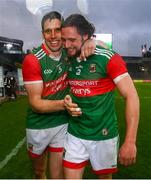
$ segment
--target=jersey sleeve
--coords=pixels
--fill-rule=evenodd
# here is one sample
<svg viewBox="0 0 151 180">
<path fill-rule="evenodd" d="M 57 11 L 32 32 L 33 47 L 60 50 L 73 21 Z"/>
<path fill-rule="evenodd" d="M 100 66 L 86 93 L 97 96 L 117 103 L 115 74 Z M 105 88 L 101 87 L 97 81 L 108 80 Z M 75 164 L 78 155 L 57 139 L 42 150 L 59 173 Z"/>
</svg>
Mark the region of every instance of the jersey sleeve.
<svg viewBox="0 0 151 180">
<path fill-rule="evenodd" d="M 119 80 L 128 75 L 128 72 L 125 61 L 122 58 L 119 54 L 114 54 L 116 55 L 113 55 L 109 62 L 107 66 L 107 72 L 111 79 L 113 79 L 113 80 L 116 84 Z"/>
<path fill-rule="evenodd" d="M 26 55 L 23 62 L 22 71 L 23 78 L 24 84 L 32 84 L 42 82 L 41 69 L 40 65 L 37 58 L 32 54 L 27 54 L 29 55 Z"/>
</svg>

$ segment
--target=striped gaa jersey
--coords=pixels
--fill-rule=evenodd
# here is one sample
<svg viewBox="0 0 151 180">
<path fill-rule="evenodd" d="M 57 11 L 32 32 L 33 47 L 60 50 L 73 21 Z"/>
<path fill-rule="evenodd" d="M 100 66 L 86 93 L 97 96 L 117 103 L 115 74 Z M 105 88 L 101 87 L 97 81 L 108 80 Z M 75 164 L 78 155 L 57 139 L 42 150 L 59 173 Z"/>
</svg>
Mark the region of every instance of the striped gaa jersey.
<svg viewBox="0 0 151 180">
<path fill-rule="evenodd" d="M 78 62 L 75 58 L 71 58 L 71 67 L 69 68 L 69 72 L 68 76 L 71 89 L 71 95 L 73 102 L 77 103 L 79 107 L 80 107 L 82 111 L 82 115 L 78 117 L 74 117 L 70 116 L 68 130 L 69 133 L 79 138 L 89 140 L 102 140 L 112 138 L 118 135 L 117 117 L 116 117 L 114 97 L 115 84 L 123 77 L 128 76 L 127 69 L 125 63 L 119 55 L 111 50 L 107 50 L 97 46 L 95 52 L 95 54 L 89 57 L 86 62 Z"/>
<path fill-rule="evenodd" d="M 59 100 L 64 99 L 64 98 L 67 93 L 69 88 L 66 80 L 67 76 L 67 59 L 68 61 L 66 54 L 63 50 L 61 55 L 60 60 L 55 60 L 54 58 L 50 57 L 48 52 L 45 47 L 43 43 L 42 46 L 38 47 L 38 48 L 33 50 L 32 54 L 28 54 L 25 58 L 23 64 L 23 70 L 22 68 L 24 84 L 32 84 L 42 82 L 43 84 L 43 88 L 42 97 L 43 99 L 54 100 Z M 67 117 L 68 115 L 66 111 L 61 111 L 50 113 L 37 113 L 33 111 L 31 107 L 29 107 L 27 113 L 27 128 L 34 129 L 42 129 L 54 127 L 67 123 Z"/>
</svg>

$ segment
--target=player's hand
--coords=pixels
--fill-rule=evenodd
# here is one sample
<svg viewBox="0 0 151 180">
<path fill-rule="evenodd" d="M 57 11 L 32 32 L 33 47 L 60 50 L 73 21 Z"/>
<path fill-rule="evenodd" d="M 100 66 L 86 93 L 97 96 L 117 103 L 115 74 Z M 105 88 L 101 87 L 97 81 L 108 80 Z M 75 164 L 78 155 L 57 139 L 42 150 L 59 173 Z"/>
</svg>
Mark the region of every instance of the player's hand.
<svg viewBox="0 0 151 180">
<path fill-rule="evenodd" d="M 121 147 L 119 151 L 119 156 L 118 158 L 120 159 L 118 159 L 120 163 L 121 164 L 125 166 L 126 166 L 130 165 L 135 164 L 136 160 L 136 157 L 137 151 L 135 143 L 127 142 L 128 143 L 124 143 Z"/>
<path fill-rule="evenodd" d="M 77 104 L 73 103 L 71 98 L 70 95 L 66 95 L 64 99 L 64 105 L 69 114 L 76 117 L 81 115 L 82 114 L 81 110 L 78 106 Z"/>
<path fill-rule="evenodd" d="M 88 57 L 93 54 L 94 54 L 95 48 L 96 48 L 96 44 L 94 39 L 89 39 L 85 41 L 81 48 L 81 53 L 79 57 L 80 60 L 84 60 L 85 61 L 87 57 Z"/>
<path fill-rule="evenodd" d="M 95 40 L 95 43 L 100 46 L 106 49 L 109 49 L 109 46 L 104 42 L 100 40 Z"/>
</svg>

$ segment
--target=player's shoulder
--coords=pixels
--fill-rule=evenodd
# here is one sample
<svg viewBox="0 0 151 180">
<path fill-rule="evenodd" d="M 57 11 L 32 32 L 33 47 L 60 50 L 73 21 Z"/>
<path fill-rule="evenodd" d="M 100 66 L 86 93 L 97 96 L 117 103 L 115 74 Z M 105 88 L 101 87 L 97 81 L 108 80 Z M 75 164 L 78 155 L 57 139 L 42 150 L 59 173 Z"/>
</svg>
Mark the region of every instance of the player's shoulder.
<svg viewBox="0 0 151 180">
<path fill-rule="evenodd" d="M 110 59 L 117 53 L 111 49 L 107 49 L 97 45 L 95 49 L 95 55 L 100 56 L 101 56 L 107 59 Z"/>
<path fill-rule="evenodd" d="M 30 54 L 26 54 L 23 60 L 23 64 L 22 62 L 23 68 L 24 66 L 29 67 L 30 65 L 37 64 L 38 60 L 38 58 L 32 53 L 28 53 Z"/>
<path fill-rule="evenodd" d="M 41 46 L 37 46 L 39 47 L 35 47 L 31 50 L 31 54 L 35 54 L 42 49 Z"/>
<path fill-rule="evenodd" d="M 38 61 L 42 59 L 42 58 L 46 56 L 46 53 L 42 47 L 43 46 L 38 46 L 40 47 L 34 48 L 32 49 L 30 53 L 25 56 L 25 61 L 33 61 L 31 60 L 36 61 L 34 60 Z"/>
<path fill-rule="evenodd" d="M 43 45 L 42 45 L 38 47 L 33 49 L 31 54 L 32 54 L 39 60 L 46 56 L 47 54 L 43 47 Z"/>
<path fill-rule="evenodd" d="M 30 61 L 34 61 L 38 59 L 33 55 L 35 54 L 30 53 L 28 54 L 26 54 L 24 58 L 23 63 Z"/>
</svg>

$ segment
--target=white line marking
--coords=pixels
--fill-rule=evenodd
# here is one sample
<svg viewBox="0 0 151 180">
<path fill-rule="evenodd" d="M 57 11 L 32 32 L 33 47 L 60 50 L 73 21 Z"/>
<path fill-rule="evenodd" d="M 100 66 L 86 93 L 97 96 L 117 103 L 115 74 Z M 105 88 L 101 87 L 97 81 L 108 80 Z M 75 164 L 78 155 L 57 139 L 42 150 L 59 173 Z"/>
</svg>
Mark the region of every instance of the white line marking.
<svg viewBox="0 0 151 180">
<path fill-rule="evenodd" d="M 26 138 L 24 137 L 16 146 L 11 152 L 12 153 L 8 154 L 4 160 L 0 162 L 0 171 L 6 164 L 7 166 L 8 161 L 12 159 L 11 158 L 17 154 L 19 150 L 25 142 Z"/>
<path fill-rule="evenodd" d="M 151 97 L 140 97 L 140 99 L 151 99 Z"/>
</svg>

